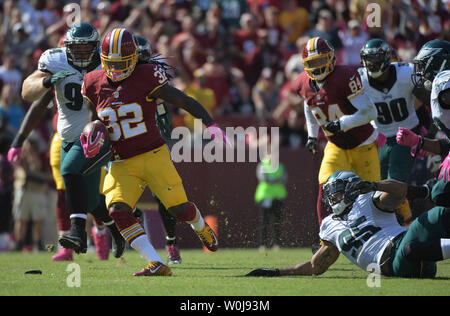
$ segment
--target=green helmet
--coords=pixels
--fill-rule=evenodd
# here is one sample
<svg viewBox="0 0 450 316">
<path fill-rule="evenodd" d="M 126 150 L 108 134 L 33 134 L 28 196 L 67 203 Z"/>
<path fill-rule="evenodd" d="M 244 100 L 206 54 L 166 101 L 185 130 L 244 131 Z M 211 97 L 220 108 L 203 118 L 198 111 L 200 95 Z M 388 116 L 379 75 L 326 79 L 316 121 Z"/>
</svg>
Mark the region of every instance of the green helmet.
<svg viewBox="0 0 450 316">
<path fill-rule="evenodd" d="M 391 63 L 391 48 L 384 40 L 380 39 L 371 39 L 365 44 L 360 53 L 362 66 L 366 69 L 369 76 L 373 78 L 378 78 L 387 70 Z"/>
<path fill-rule="evenodd" d="M 142 36 L 138 35 L 135 35 L 135 38 L 138 44 L 137 50 L 139 61 L 149 62 L 152 52 L 150 44 L 146 38 Z"/>
<path fill-rule="evenodd" d="M 433 81 L 436 75 L 440 72 L 450 69 L 450 42 L 442 40 L 432 40 L 423 45 L 419 52 L 413 61 L 414 65 L 414 72 L 412 76 L 412 80 L 415 86 L 419 88 L 424 88 L 431 91 Z"/>
<path fill-rule="evenodd" d="M 356 174 L 352 172 L 348 171 L 337 171 L 330 176 L 325 184 L 324 183 L 322 194 L 322 200 L 333 212 L 335 216 L 339 217 L 347 213 L 351 210 L 353 204 L 357 196 L 352 196 L 351 193 L 353 192 L 347 192 L 346 188 L 349 183 L 354 182 L 360 180 L 360 177 Z"/>
<path fill-rule="evenodd" d="M 66 51 L 68 62 L 76 67 L 84 69 L 90 66 L 94 60 L 100 61 L 99 56 L 100 37 L 96 29 L 91 24 L 84 22 L 77 22 L 67 32 L 65 37 L 64 44 Z"/>
</svg>

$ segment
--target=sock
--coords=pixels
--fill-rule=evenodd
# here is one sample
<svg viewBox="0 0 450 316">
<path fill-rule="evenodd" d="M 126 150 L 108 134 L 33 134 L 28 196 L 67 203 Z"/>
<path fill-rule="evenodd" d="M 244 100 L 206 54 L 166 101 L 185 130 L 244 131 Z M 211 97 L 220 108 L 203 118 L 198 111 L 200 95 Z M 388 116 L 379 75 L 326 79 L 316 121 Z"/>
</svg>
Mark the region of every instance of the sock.
<svg viewBox="0 0 450 316">
<path fill-rule="evenodd" d="M 70 229 L 70 215 L 67 208 L 65 198 L 65 190 L 59 190 L 57 191 L 58 195 L 56 213 L 58 227 L 60 231 L 69 231 Z"/>
<path fill-rule="evenodd" d="M 96 235 L 101 236 L 103 236 L 106 232 L 105 226 L 102 227 L 94 226 L 94 228 Z"/>
<path fill-rule="evenodd" d="M 205 227 L 205 223 L 203 218 L 198 209 L 196 209 L 197 214 L 196 215 L 197 220 L 191 221 L 186 222 L 191 225 L 192 229 L 196 231 L 201 231 Z"/>
<path fill-rule="evenodd" d="M 146 235 L 141 235 L 133 240 L 130 245 L 134 249 L 139 252 L 142 257 L 150 263 L 150 262 L 157 261 L 162 263 L 165 264 L 165 263 L 162 258 L 158 255 L 156 251 L 148 239 Z"/>
<path fill-rule="evenodd" d="M 450 259 L 450 239 L 441 239 L 441 245 L 442 255 L 444 260 L 449 259 Z"/>
<path fill-rule="evenodd" d="M 167 246 L 176 245 L 177 241 L 176 243 L 176 237 L 170 237 L 166 236 L 166 244 Z"/>
</svg>

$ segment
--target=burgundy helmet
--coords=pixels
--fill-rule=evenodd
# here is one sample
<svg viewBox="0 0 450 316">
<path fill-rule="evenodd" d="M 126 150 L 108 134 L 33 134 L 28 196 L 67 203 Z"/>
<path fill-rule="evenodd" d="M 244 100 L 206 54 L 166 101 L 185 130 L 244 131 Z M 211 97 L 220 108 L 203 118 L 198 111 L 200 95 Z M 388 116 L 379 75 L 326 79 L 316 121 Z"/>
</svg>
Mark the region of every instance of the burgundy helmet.
<svg viewBox="0 0 450 316">
<path fill-rule="evenodd" d="M 334 69 L 336 60 L 335 57 L 335 53 L 334 49 L 330 43 L 326 40 L 319 37 L 314 37 L 309 40 L 303 49 L 302 56 L 302 60 L 304 68 L 309 78 L 313 80 L 321 81 L 325 79 Z"/>
<path fill-rule="evenodd" d="M 124 28 L 116 28 L 107 33 L 103 40 L 101 48 L 101 53 L 100 55 L 103 69 L 104 69 L 108 78 L 114 81 L 120 81 L 130 76 L 134 69 L 138 60 L 137 45 L 135 38 L 131 32 Z"/>
</svg>

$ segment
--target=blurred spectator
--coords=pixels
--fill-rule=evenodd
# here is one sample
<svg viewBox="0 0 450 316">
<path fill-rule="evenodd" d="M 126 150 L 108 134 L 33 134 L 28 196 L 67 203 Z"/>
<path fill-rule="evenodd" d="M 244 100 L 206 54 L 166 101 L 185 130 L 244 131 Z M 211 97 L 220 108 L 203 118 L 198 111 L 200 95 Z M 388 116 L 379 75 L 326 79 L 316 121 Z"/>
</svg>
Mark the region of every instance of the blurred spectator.
<svg viewBox="0 0 450 316">
<path fill-rule="evenodd" d="M 10 85 L 13 92 L 11 93 L 20 94 L 22 82 L 22 76 L 20 72 L 16 68 L 16 64 L 17 56 L 12 52 L 7 52 L 2 56 L 3 63 L 0 67 L 0 78 L 5 85 L 8 84 Z"/>
<path fill-rule="evenodd" d="M 279 103 L 280 99 L 279 89 L 275 83 L 274 71 L 270 68 L 264 68 L 261 73 L 259 79 L 257 83 L 253 88 L 252 93 L 252 100 L 255 106 L 255 110 L 257 118 L 261 125 L 266 125 L 272 118 L 273 112 Z"/>
<path fill-rule="evenodd" d="M 286 70 L 287 81 L 282 86 L 280 89 L 280 102 L 273 113 L 273 118 L 278 126 L 280 126 L 280 134 L 281 138 L 280 142 L 281 146 L 285 146 L 295 148 L 302 146 L 306 143 L 308 135 L 306 129 L 306 122 L 304 114 L 303 100 L 293 89 L 293 84 L 295 80 L 303 70 L 301 63 L 294 68 Z"/>
<path fill-rule="evenodd" d="M 291 49 L 295 49 L 295 44 L 297 39 L 301 36 L 309 29 L 310 25 L 309 15 L 307 10 L 302 7 L 298 6 L 295 0 L 284 0 L 283 3 L 283 8 L 280 14 L 279 19 L 279 23 L 283 28 L 287 36 L 288 48 Z"/>
<path fill-rule="evenodd" d="M 206 82 L 207 78 L 203 69 L 199 69 L 194 72 L 194 81 L 188 83 L 184 91 L 188 95 L 197 100 L 207 111 L 214 118 L 217 111 L 218 111 L 216 107 L 216 99 L 214 91 L 206 86 Z M 184 117 L 185 123 L 188 128 L 192 130 L 194 129 L 194 117 L 186 112 Z M 222 114 L 221 112 L 217 114 Z"/>
<path fill-rule="evenodd" d="M 248 65 L 253 61 L 248 59 L 248 54 L 255 51 L 259 41 L 257 21 L 253 15 L 249 13 L 246 13 L 242 15 L 240 20 L 241 24 L 241 28 L 237 30 L 233 37 L 231 50 L 233 67 L 234 66 L 242 70 L 244 74 L 247 81 L 252 87 L 255 82 L 255 73 L 251 73 L 253 65 Z"/>
<path fill-rule="evenodd" d="M 46 193 L 47 189 L 47 176 L 44 172 L 45 167 L 39 155 L 37 133 L 30 135 L 23 144 L 20 165 L 15 171 L 13 212 L 15 221 L 14 228 L 16 243 L 16 251 L 21 251 L 25 245 L 25 241 L 26 231 L 29 221 L 32 221 L 32 237 L 33 245 L 35 250 L 43 250 L 43 246 L 41 242 L 42 228 L 42 221 L 46 215 L 47 209 Z"/>
<path fill-rule="evenodd" d="M 4 124 L 5 122 L 4 130 L 8 132 L 9 136 L 12 138 L 15 136 L 19 129 L 22 121 L 25 115 L 25 111 L 21 104 L 20 99 L 17 93 L 11 84 L 5 84 L 2 89 L 0 99 L 0 116 L 5 119 Z"/>
<path fill-rule="evenodd" d="M 341 40 L 338 34 L 338 30 L 335 23 L 335 19 L 332 12 L 327 9 L 321 9 L 318 14 L 317 22 L 314 27 L 306 32 L 305 34 L 311 38 L 316 37 L 320 37 L 325 39 L 335 48 L 336 61 L 337 65 L 342 62 L 343 45 Z"/>
<path fill-rule="evenodd" d="M 221 15 L 224 25 L 228 31 L 232 34 L 238 29 L 242 27 L 242 17 L 244 13 L 248 12 L 248 6 L 246 0 L 216 0 L 221 9 Z"/>
<path fill-rule="evenodd" d="M 348 22 L 348 28 L 344 31 L 340 33 L 340 36 L 344 46 L 343 60 L 343 64 L 350 65 L 360 65 L 360 52 L 362 48 L 368 40 L 368 34 L 362 30 L 360 22 L 356 20 L 352 20 Z"/>
<path fill-rule="evenodd" d="M 206 63 L 200 68 L 195 71 L 203 71 L 206 78 L 206 87 L 212 89 L 216 98 L 216 115 L 222 114 L 226 112 L 230 104 L 230 74 L 227 68 L 216 60 L 216 59 L 213 55 L 209 55 L 207 59 Z"/>
<path fill-rule="evenodd" d="M 305 36 L 299 38 L 296 42 L 297 52 L 296 54 L 291 55 L 286 64 L 285 67 L 284 71 L 288 81 L 293 70 L 298 70 L 301 72 L 303 71 L 302 54 L 304 46 L 305 46 L 310 38 L 311 37 Z"/>
</svg>

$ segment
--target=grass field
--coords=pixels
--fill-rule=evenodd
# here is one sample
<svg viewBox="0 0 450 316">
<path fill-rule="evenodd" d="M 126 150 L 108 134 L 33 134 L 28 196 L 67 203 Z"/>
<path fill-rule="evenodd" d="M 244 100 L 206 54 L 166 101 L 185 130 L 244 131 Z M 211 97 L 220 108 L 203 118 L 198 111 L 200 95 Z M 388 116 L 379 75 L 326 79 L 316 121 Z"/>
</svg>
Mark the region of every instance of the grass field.
<svg viewBox="0 0 450 316">
<path fill-rule="evenodd" d="M 205 253 L 201 250 L 181 250 L 183 264 L 172 266 L 173 277 L 135 278 L 131 275 L 145 266 L 144 260 L 134 251 L 127 251 L 121 261 L 113 258 L 108 261 L 99 261 L 93 253 L 76 256 L 74 262 L 80 266 L 80 287 L 69 287 L 66 279 L 77 280 L 70 277 L 73 270 L 67 272 L 68 262 L 50 262 L 51 254 L 45 253 L 32 254 L 12 253 L 0 253 L 0 296 L 57 295 L 168 296 L 306 296 L 343 295 L 417 295 L 446 296 L 450 295 L 450 261 L 439 263 L 437 279 L 431 280 L 389 278 L 381 277 L 380 287 L 372 288 L 367 285 L 368 272 L 363 271 L 349 263 L 342 255 L 325 275 L 314 277 L 249 278 L 241 277 L 253 269 L 261 267 L 284 267 L 309 259 L 311 255 L 310 249 L 284 249 L 262 253 L 254 249 L 222 249 L 216 253 Z M 42 275 L 24 274 L 24 271 L 38 269 L 42 271 Z M 160 250 L 160 255 L 165 259 L 165 252 Z"/>
</svg>

